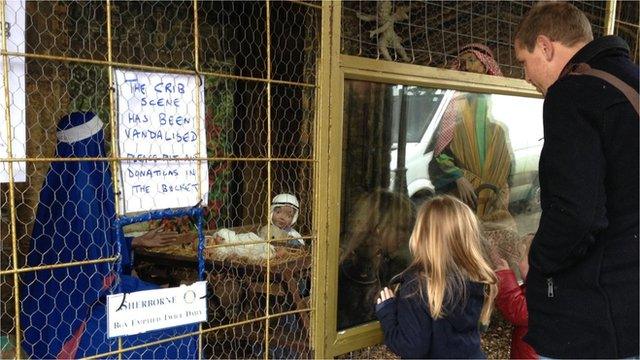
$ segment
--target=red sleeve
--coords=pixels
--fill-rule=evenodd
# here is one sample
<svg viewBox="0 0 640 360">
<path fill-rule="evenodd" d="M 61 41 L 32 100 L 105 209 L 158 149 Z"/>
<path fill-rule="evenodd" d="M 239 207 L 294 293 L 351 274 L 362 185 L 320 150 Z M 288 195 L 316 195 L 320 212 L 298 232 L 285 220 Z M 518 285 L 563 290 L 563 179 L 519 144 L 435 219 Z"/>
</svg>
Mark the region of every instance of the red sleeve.
<svg viewBox="0 0 640 360">
<path fill-rule="evenodd" d="M 507 321 L 517 326 L 528 326 L 528 316 L 527 305 L 524 291 L 518 284 L 515 275 L 512 270 L 508 269 L 506 270 L 501 270 L 496 272 L 498 279 L 499 290 L 496 299 L 496 306 L 501 312 Z"/>
</svg>

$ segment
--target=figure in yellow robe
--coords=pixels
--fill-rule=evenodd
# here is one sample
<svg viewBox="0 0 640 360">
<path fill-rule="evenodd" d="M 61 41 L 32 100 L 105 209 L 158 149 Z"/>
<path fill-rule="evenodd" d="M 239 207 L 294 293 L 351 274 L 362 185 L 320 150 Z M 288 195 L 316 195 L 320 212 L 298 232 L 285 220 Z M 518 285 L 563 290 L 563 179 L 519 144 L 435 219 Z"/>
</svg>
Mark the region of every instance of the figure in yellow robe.
<svg viewBox="0 0 640 360">
<path fill-rule="evenodd" d="M 456 121 L 451 141 L 439 154 L 435 154 L 429 166 L 431 180 L 434 184 L 437 192 L 445 192 L 454 194 L 473 208 L 487 230 L 500 229 L 515 229 L 515 221 L 508 211 L 509 195 L 508 181 L 513 157 L 504 128 L 492 120 L 489 109 L 489 95 L 469 93 L 460 95 L 454 101 Z"/>
</svg>

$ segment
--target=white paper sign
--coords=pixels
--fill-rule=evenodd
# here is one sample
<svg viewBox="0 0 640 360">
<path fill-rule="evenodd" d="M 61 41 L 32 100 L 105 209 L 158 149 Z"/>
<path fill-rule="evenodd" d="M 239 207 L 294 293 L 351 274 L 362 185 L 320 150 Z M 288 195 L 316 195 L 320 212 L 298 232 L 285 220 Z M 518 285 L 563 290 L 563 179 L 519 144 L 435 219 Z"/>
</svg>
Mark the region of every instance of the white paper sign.
<svg viewBox="0 0 640 360">
<path fill-rule="evenodd" d="M 117 294 L 107 296 L 107 310 L 108 338 L 137 334 L 159 329 L 207 321 L 206 281 L 200 281 L 190 285 L 183 285 L 176 287 Z"/>
<path fill-rule="evenodd" d="M 10 113 L 11 143 L 12 147 L 11 152 L 12 158 L 24 158 L 26 153 L 25 134 L 26 130 L 25 105 L 25 61 L 24 57 L 9 56 L 8 82 L 9 86 Z M 7 0 L 5 8 L 5 23 L 1 26 L 2 32 L 0 36 L 7 36 L 7 51 L 24 53 L 25 49 L 25 2 L 20 0 Z M 7 128 L 4 77 L 0 75 L 0 120 L 0 158 L 9 158 L 9 138 Z M 25 162 L 13 162 L 13 177 L 15 182 L 24 182 L 26 178 L 26 167 Z M 9 182 L 9 167 L 11 163 L 0 161 L 0 182 Z M 0 62 L 0 74 L 5 74 L 3 66 Z"/>
<path fill-rule="evenodd" d="M 204 86 L 197 89 L 196 76 L 119 70 L 115 71 L 117 87 L 117 99 L 119 150 L 120 156 L 143 159 L 148 158 L 167 158 L 206 157 L 206 143 L 204 113 Z M 207 161 L 201 161 L 199 172 L 197 161 L 180 160 L 172 161 L 151 161 L 137 160 L 121 162 L 119 189 L 123 197 L 120 209 L 123 213 L 195 206 L 202 198 L 202 205 L 206 205 L 208 188 Z M 200 93 L 196 103 L 196 91 Z M 199 118 L 195 115 L 199 112 Z"/>
</svg>

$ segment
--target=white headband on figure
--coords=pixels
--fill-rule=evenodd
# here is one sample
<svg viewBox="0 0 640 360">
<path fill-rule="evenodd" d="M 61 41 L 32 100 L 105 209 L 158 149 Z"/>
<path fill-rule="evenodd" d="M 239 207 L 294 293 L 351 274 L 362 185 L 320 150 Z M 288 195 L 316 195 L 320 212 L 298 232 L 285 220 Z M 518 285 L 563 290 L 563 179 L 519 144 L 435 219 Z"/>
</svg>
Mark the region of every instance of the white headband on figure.
<svg viewBox="0 0 640 360">
<path fill-rule="evenodd" d="M 299 210 L 299 204 L 298 199 L 294 195 L 286 193 L 282 193 L 274 197 L 271 204 L 270 214 L 269 216 L 270 222 L 272 222 L 273 214 L 276 207 L 285 206 L 291 206 L 295 211 L 292 221 L 291 225 L 295 224 L 298 218 Z"/>
<path fill-rule="evenodd" d="M 91 120 L 84 123 L 74 127 L 63 130 L 56 132 L 58 141 L 66 143 L 72 143 L 86 139 L 94 135 L 99 132 L 103 128 L 103 124 L 96 114 Z"/>
</svg>

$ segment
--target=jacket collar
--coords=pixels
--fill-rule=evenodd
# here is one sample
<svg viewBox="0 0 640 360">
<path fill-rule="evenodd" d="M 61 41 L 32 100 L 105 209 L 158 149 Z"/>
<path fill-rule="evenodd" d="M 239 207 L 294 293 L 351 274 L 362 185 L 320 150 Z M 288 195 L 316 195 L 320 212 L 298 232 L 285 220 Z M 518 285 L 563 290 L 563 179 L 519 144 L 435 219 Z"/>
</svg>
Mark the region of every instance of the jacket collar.
<svg viewBox="0 0 640 360">
<path fill-rule="evenodd" d="M 599 56 L 603 53 L 613 50 L 622 51 L 627 54 L 630 52 L 629 47 L 623 39 L 617 36 L 609 35 L 595 39 L 587 44 L 577 52 L 565 66 L 561 74 L 565 74 L 569 72 L 571 67 L 575 64 L 582 63 L 588 63 Z"/>
</svg>

